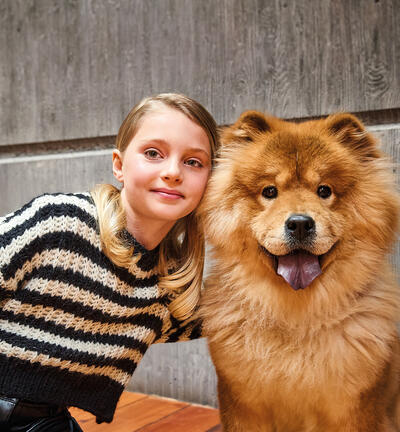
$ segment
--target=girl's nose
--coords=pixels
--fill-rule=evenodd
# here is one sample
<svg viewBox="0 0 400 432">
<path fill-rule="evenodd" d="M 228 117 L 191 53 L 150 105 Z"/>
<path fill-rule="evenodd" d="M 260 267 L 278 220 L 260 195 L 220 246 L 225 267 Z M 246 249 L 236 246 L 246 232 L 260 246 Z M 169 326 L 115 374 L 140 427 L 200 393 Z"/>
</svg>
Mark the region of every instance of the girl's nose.
<svg viewBox="0 0 400 432">
<path fill-rule="evenodd" d="M 166 181 L 175 182 L 173 183 L 178 183 L 182 181 L 182 175 L 179 163 L 171 160 L 164 168 L 161 173 L 161 177 Z"/>
</svg>

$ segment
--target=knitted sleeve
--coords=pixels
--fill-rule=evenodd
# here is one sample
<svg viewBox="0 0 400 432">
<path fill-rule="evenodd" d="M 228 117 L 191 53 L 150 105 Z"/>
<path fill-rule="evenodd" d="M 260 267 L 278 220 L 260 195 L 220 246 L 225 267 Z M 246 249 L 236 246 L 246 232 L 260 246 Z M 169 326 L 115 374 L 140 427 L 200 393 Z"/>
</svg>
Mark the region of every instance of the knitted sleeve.
<svg viewBox="0 0 400 432">
<path fill-rule="evenodd" d="M 167 318 L 164 320 L 164 324 L 161 337 L 153 343 L 166 343 L 182 341 L 186 341 L 196 339 L 203 337 L 202 330 L 202 324 L 200 319 L 196 319 L 190 318 L 185 321 L 180 321 L 173 317 L 172 315 L 168 314 Z"/>
<path fill-rule="evenodd" d="M 14 296 L 13 292 L 23 285 L 25 281 L 38 265 L 44 266 L 43 256 L 50 243 L 59 242 L 60 236 L 64 229 L 68 216 L 65 210 L 68 205 L 73 205 L 77 208 L 82 206 L 86 202 L 89 206 L 87 195 L 69 194 L 48 194 L 37 197 L 16 211 L 0 218 L 0 300 Z M 68 196 L 69 204 L 64 202 Z"/>
<path fill-rule="evenodd" d="M 3 217 L 0 218 L 0 300 L 11 296 L 23 279 L 27 269 L 26 261 L 28 256 L 32 255 L 30 248 L 33 238 L 38 235 L 39 227 L 37 226 L 39 221 L 35 220 L 35 200 L 31 201 L 20 209 Z"/>
</svg>

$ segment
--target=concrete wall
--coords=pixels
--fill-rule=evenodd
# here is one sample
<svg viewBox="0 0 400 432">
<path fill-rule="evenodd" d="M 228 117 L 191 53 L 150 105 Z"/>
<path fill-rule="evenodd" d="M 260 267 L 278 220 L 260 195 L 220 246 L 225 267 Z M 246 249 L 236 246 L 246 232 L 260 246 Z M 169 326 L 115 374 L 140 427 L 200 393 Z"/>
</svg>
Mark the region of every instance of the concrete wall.
<svg viewBox="0 0 400 432">
<path fill-rule="evenodd" d="M 341 110 L 357 112 L 381 139 L 387 152 L 399 161 L 400 133 L 400 0 L 394 0 L 122 0 L 1 0 L 0 8 L 0 214 L 5 214 L 42 192 L 87 190 L 96 183 L 112 181 L 110 148 L 118 127 L 131 107 L 143 96 L 166 91 L 179 91 L 195 98 L 207 107 L 220 124 L 231 123 L 244 109 L 260 109 L 285 118 L 307 118 Z M 216 405 L 215 376 L 204 341 L 150 347 L 133 380 L 130 389 Z"/>
</svg>

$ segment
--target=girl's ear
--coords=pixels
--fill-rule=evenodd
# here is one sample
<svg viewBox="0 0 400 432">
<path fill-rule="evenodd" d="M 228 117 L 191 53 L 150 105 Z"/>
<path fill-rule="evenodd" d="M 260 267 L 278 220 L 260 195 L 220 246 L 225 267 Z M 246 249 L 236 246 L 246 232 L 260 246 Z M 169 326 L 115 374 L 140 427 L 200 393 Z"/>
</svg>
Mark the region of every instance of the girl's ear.
<svg viewBox="0 0 400 432">
<path fill-rule="evenodd" d="M 114 177 L 120 182 L 123 183 L 123 174 L 122 169 L 123 161 L 121 152 L 119 150 L 115 149 L 112 154 L 113 172 Z"/>
<path fill-rule="evenodd" d="M 369 160 L 372 158 L 377 158 L 381 155 L 377 146 L 374 138 L 365 128 L 362 122 L 358 118 L 351 114 L 347 113 L 339 113 L 328 116 L 325 121 L 328 132 L 341 142 L 341 144 L 353 151 L 363 160 Z"/>
</svg>

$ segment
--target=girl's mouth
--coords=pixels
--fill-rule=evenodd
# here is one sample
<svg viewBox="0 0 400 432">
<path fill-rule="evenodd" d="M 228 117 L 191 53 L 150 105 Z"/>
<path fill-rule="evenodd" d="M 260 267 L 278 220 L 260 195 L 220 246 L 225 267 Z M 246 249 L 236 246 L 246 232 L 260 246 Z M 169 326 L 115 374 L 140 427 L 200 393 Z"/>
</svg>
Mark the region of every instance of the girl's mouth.
<svg viewBox="0 0 400 432">
<path fill-rule="evenodd" d="M 171 190 L 163 188 L 159 189 L 155 189 L 151 190 L 153 192 L 164 198 L 174 200 L 180 199 L 185 197 L 184 196 L 181 192 L 175 190 Z"/>
</svg>

